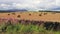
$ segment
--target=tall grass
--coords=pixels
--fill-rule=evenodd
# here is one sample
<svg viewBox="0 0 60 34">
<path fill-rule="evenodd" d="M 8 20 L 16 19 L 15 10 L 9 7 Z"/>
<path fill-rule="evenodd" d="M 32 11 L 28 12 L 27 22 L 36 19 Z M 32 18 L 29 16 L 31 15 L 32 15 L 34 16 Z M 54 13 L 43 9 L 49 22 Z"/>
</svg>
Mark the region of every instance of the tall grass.
<svg viewBox="0 0 60 34">
<path fill-rule="evenodd" d="M 16 24 L 12 25 L 14 24 L 6 26 L 5 24 L 1 25 L 0 26 L 0 34 L 3 34 L 1 33 L 6 34 L 60 34 L 60 31 L 55 31 L 49 30 L 49 31 L 44 29 L 42 25 L 40 26 L 31 24 L 27 25 L 22 24 L 18 23 Z M 4 27 L 7 27 L 3 32 L 2 29 L 6 28 Z"/>
</svg>

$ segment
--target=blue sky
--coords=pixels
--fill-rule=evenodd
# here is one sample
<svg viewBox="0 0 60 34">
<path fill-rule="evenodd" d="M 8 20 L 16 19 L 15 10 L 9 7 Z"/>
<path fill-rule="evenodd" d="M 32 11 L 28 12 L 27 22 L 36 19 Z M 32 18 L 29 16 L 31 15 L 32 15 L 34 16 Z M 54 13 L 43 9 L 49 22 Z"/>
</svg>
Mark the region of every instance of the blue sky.
<svg viewBox="0 0 60 34">
<path fill-rule="evenodd" d="M 15 9 L 21 9 L 34 10 L 60 10 L 60 1 L 58 0 L 0 0 L 0 10 L 4 10 Z"/>
</svg>

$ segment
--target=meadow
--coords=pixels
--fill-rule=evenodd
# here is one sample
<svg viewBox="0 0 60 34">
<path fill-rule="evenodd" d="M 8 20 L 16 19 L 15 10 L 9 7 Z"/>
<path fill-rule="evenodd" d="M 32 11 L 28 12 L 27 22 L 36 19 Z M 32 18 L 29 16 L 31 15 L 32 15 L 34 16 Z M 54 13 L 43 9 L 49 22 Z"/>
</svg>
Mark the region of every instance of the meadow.
<svg viewBox="0 0 60 34">
<path fill-rule="evenodd" d="M 52 30 L 46 30 L 43 26 L 43 24 L 40 25 L 40 26 L 36 24 L 30 24 L 32 23 L 27 24 L 19 23 L 15 24 L 11 24 L 10 20 L 8 23 L 4 23 L 0 25 L 0 34 L 60 34 L 60 33 L 59 29 L 57 32 L 57 30 L 55 31 L 51 29 Z"/>
</svg>

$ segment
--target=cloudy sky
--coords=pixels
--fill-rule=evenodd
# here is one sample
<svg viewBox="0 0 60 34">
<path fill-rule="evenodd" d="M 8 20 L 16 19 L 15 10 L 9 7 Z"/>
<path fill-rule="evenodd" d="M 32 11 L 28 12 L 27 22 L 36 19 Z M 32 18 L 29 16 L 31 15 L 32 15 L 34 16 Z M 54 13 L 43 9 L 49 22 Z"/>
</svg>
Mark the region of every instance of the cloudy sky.
<svg viewBox="0 0 60 34">
<path fill-rule="evenodd" d="M 58 0 L 0 0 L 0 10 L 4 10 L 15 9 L 21 9 L 34 10 L 60 10 L 60 1 Z"/>
</svg>

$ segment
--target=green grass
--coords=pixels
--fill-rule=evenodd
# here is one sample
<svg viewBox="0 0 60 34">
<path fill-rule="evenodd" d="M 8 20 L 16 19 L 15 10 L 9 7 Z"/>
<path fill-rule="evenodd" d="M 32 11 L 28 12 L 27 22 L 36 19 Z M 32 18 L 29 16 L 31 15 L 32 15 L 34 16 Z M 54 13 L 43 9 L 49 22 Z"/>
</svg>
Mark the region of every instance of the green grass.
<svg viewBox="0 0 60 34">
<path fill-rule="evenodd" d="M 5 24 L 1 25 L 0 26 L 0 34 L 4 33 L 5 34 L 60 34 L 60 31 L 47 30 L 44 29 L 43 26 L 34 25 L 30 24 L 29 25 L 19 24 L 18 22 L 18 24 L 6 26 Z M 7 27 L 7 29 L 5 29 L 5 32 L 1 30 L 3 29 L 1 28 L 5 28 L 3 27 Z"/>
</svg>

